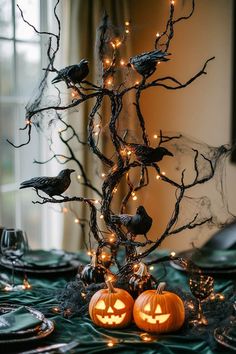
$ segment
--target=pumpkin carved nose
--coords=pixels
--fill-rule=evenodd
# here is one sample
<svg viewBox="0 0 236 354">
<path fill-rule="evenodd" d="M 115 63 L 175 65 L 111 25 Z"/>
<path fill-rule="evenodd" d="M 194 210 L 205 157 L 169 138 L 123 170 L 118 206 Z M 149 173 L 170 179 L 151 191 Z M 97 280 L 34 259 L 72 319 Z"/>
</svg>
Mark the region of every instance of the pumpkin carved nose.
<svg viewBox="0 0 236 354">
<path fill-rule="evenodd" d="M 109 307 L 107 313 L 114 313 L 114 312 L 110 306 Z"/>
<path fill-rule="evenodd" d="M 155 311 L 155 314 L 161 314 L 162 312 L 160 305 L 158 304 Z"/>
</svg>

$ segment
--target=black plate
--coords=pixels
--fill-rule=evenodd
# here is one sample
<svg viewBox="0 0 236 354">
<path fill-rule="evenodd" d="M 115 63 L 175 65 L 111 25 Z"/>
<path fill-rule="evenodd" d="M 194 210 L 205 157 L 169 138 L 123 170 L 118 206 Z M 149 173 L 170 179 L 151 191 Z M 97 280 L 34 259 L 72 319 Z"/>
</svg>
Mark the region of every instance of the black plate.
<svg viewBox="0 0 236 354">
<path fill-rule="evenodd" d="M 214 337 L 217 342 L 221 345 L 234 351 L 236 351 L 236 343 L 227 339 L 224 335 L 224 328 L 216 328 L 214 331 Z"/>
<path fill-rule="evenodd" d="M 236 274 L 236 267 L 232 268 L 215 268 L 217 269 L 211 268 L 203 268 L 199 267 L 201 270 L 203 274 L 210 274 L 221 275 L 219 274 L 229 275 Z M 194 251 L 195 250 L 186 250 L 188 251 L 184 251 L 177 254 L 177 257 L 185 258 L 190 259 Z M 178 260 L 174 261 L 170 261 L 170 265 L 174 268 L 181 271 L 186 272 L 186 269 L 180 264 Z"/>
<path fill-rule="evenodd" d="M 44 317 L 44 315 L 39 311 L 27 306 L 25 306 L 27 309 L 29 311 L 35 316 L 41 320 L 42 320 L 42 324 L 39 326 L 32 329 L 19 331 L 9 334 L 10 335 L 6 334 L 0 336 L 0 345 L 8 344 L 7 345 L 24 343 L 39 340 L 44 338 L 50 335 L 54 330 L 54 322 Z M 6 313 L 17 309 L 22 306 L 20 305 L 2 304 L 0 306 L 0 312 L 2 313 Z"/>
<path fill-rule="evenodd" d="M 53 267 L 44 268 L 28 267 L 27 268 L 22 266 L 17 265 L 16 264 L 14 268 L 16 272 L 23 272 L 29 274 L 36 274 L 40 275 L 51 274 L 56 274 L 70 272 L 76 271 L 81 263 L 77 260 L 69 260 L 67 264 L 63 266 Z M 9 261 L 4 257 L 0 257 L 0 265 L 6 268 L 11 270 L 12 269 L 12 265 L 10 261 Z"/>
</svg>

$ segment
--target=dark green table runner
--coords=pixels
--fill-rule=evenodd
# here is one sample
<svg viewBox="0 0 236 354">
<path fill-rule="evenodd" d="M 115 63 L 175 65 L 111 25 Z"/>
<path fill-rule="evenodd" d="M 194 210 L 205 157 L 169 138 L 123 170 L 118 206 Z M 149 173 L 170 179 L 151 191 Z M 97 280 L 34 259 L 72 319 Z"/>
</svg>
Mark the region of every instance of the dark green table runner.
<svg viewBox="0 0 236 354">
<path fill-rule="evenodd" d="M 64 319 L 61 315 L 53 313 L 52 309 L 57 306 L 56 296 L 59 291 L 64 288 L 69 278 L 58 277 L 42 278 L 38 279 L 31 276 L 29 278 L 32 285 L 32 290 L 13 292 L 0 292 L 0 302 L 23 305 L 27 305 L 39 310 L 47 317 L 54 321 L 55 325 L 55 331 L 47 338 L 37 343 L 28 344 L 24 349 L 32 348 L 49 344 L 68 342 L 74 339 L 78 339 L 81 344 L 70 352 L 77 353 L 125 353 L 170 354 L 174 353 L 179 354 L 197 354 L 230 353 L 230 351 L 216 347 L 213 350 L 208 341 L 202 338 L 188 333 L 184 330 L 170 335 L 158 335 L 156 340 L 150 343 L 142 342 L 140 338 L 141 331 L 133 324 L 129 329 L 115 330 L 110 330 L 102 329 L 94 325 L 88 317 L 84 318 L 73 317 Z M 164 279 L 172 288 L 176 287 L 181 289 L 188 290 L 186 275 L 175 270 L 171 267 L 167 265 L 166 267 L 167 273 Z M 219 278 L 215 280 L 215 291 L 224 293 L 235 285 L 232 279 Z M 158 279 L 163 273 L 163 268 L 155 264 L 153 273 Z M 109 341 L 113 341 L 115 344 L 112 348 L 107 345 Z M 18 351 L 15 349 L 10 351 L 16 353 L 20 352 L 18 347 Z M 8 272 L 2 268 L 1 271 Z M 23 279 L 20 275 L 18 279 Z"/>
</svg>

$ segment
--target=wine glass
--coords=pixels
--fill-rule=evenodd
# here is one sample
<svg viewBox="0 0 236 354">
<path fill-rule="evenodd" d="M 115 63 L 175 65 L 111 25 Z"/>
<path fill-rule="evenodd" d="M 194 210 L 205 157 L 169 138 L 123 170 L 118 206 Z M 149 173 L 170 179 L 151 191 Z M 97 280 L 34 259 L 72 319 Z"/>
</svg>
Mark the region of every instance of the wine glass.
<svg viewBox="0 0 236 354">
<path fill-rule="evenodd" d="M 189 281 L 189 286 L 192 293 L 197 299 L 198 301 L 198 306 L 197 319 L 191 322 L 195 325 L 207 325 L 208 321 L 206 317 L 204 316 L 202 308 L 202 304 L 201 302 L 209 297 L 213 291 L 214 281 L 214 280 L 211 276 L 200 274 L 202 273 L 193 273 L 190 278 Z"/>
<path fill-rule="evenodd" d="M 12 284 L 9 286 L 7 286 L 7 290 L 17 290 L 22 289 L 25 287 L 22 285 L 15 285 L 15 279 L 14 275 L 15 271 L 15 266 L 16 260 L 20 260 L 20 259 L 28 248 L 28 243 L 26 233 L 21 230 L 17 229 L 4 229 L 1 239 L 1 252 L 3 256 L 7 259 L 11 261 L 12 265 L 12 281 L 11 279 Z"/>
</svg>

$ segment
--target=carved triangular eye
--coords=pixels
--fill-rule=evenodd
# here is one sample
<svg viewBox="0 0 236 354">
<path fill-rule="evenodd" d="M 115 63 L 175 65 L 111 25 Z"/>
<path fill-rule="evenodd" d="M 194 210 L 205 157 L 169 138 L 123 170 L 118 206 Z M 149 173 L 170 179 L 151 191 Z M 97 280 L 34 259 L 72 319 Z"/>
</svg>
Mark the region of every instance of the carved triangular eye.
<svg viewBox="0 0 236 354">
<path fill-rule="evenodd" d="M 126 308 L 125 307 L 125 305 L 121 300 L 117 299 L 114 305 L 114 308 L 118 310 Z"/>
<path fill-rule="evenodd" d="M 144 311 L 149 312 L 151 311 L 151 308 L 149 303 L 144 306 Z"/>
<path fill-rule="evenodd" d="M 101 310 L 105 310 L 106 308 L 105 302 L 103 300 L 99 300 L 95 307 L 97 309 Z"/>
<path fill-rule="evenodd" d="M 161 306 L 158 304 L 156 308 L 155 314 L 156 313 L 157 314 L 161 314 L 162 312 Z"/>
</svg>

